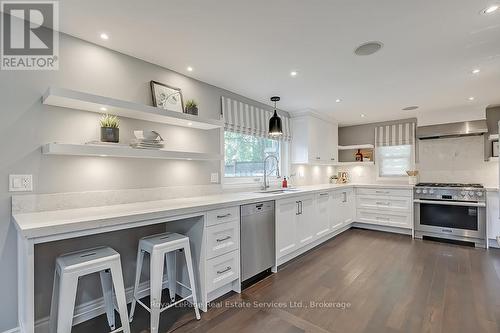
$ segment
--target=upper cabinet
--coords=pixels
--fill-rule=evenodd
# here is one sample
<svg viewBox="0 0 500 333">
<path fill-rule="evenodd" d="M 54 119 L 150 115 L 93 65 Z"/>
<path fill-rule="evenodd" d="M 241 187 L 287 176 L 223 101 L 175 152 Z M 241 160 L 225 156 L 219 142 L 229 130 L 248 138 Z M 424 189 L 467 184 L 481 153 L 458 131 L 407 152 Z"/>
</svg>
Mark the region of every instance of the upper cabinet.
<svg viewBox="0 0 500 333">
<path fill-rule="evenodd" d="M 293 133 L 291 154 L 292 156 L 291 160 L 293 164 L 336 164 L 338 161 L 338 124 L 331 121 L 327 121 L 314 115 L 307 114 L 292 118 L 292 125 Z"/>
</svg>

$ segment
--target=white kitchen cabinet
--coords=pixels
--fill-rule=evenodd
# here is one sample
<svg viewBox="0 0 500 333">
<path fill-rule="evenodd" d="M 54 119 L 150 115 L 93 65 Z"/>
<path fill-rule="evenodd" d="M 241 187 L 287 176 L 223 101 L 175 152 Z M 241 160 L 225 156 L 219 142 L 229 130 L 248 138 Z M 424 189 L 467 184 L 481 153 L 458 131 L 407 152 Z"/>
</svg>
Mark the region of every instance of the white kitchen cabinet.
<svg viewBox="0 0 500 333">
<path fill-rule="evenodd" d="M 313 219 L 314 223 L 314 229 L 315 237 L 319 238 L 327 234 L 330 230 L 330 219 L 332 208 L 332 196 L 330 192 L 323 192 L 315 195 L 315 199 L 316 207 L 315 209 L 317 218 Z"/>
<path fill-rule="evenodd" d="M 331 214 L 330 221 L 330 226 L 332 230 L 336 230 L 341 228 L 353 222 L 355 215 L 355 198 L 353 188 L 338 190 L 333 191 L 332 196 Z"/>
<path fill-rule="evenodd" d="M 300 247 L 310 243 L 314 240 L 316 235 L 314 226 L 316 218 L 316 214 L 314 202 L 314 196 L 310 195 L 310 196 L 301 197 L 299 201 L 299 215 L 296 216 L 297 230 L 297 236 L 298 243 Z"/>
<path fill-rule="evenodd" d="M 487 194 L 487 224 L 488 238 L 495 240 L 500 234 L 500 213 L 499 200 L 499 196 L 498 192 L 488 191 Z"/>
<path fill-rule="evenodd" d="M 276 201 L 276 256 L 279 258 L 293 252 L 298 248 L 297 237 L 296 222 L 299 211 L 299 201 L 295 197 L 290 199 L 285 199 Z"/>
<path fill-rule="evenodd" d="M 334 164 L 338 162 L 338 124 L 321 119 L 313 115 L 304 115 L 292 119 L 292 126 L 294 135 L 292 139 L 291 159 L 293 164 Z"/>
</svg>

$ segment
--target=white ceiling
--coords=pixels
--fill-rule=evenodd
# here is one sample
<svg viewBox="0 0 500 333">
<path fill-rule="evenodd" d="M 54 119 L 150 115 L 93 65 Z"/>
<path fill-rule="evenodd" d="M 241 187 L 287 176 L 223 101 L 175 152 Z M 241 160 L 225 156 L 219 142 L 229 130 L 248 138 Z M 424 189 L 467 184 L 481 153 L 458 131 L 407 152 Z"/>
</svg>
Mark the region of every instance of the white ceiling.
<svg viewBox="0 0 500 333">
<path fill-rule="evenodd" d="M 469 108 L 476 109 L 500 103 L 500 12 L 489 16 L 479 15 L 480 11 L 496 0 L 245 0 L 146 0 L 60 0 L 61 31 L 177 71 L 206 82 L 269 104 L 269 96 L 281 95 L 280 108 L 293 112 L 310 108 L 331 115 L 344 125 L 417 116 L 416 111 L 401 111 L 404 106 L 419 105 L 422 112 Z M 385 46 L 380 52 L 368 57 L 354 56 L 353 51 L 357 45 L 370 40 L 381 40 Z M 99 37 L 101 32 L 109 33 L 110 39 L 103 42 Z M 471 69 L 481 67 L 480 75 L 471 75 Z M 290 76 L 290 70 L 299 71 L 296 78 Z M 193 66 L 194 72 L 187 72 L 186 66 Z M 335 98 L 342 98 L 342 103 L 335 103 Z M 476 97 L 472 103 L 467 98 L 471 96 Z"/>
</svg>

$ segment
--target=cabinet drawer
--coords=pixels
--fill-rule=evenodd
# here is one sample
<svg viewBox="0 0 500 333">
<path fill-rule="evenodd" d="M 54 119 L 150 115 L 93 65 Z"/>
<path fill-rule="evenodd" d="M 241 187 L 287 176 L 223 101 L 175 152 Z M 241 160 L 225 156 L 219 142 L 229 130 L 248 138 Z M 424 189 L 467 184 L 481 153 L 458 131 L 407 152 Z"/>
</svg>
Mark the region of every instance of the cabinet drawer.
<svg viewBox="0 0 500 333">
<path fill-rule="evenodd" d="M 219 288 L 239 278 L 240 272 L 239 251 L 234 251 L 209 260 L 207 260 L 206 275 L 206 284 L 207 292 L 209 292 Z"/>
<path fill-rule="evenodd" d="M 373 224 L 404 228 L 411 228 L 412 222 L 410 213 L 406 212 L 399 213 L 397 212 L 391 212 L 375 210 L 357 209 L 357 221 L 364 223 L 368 223 Z"/>
<path fill-rule="evenodd" d="M 207 258 L 211 258 L 230 252 L 239 248 L 239 224 L 237 220 L 232 222 L 219 224 L 212 226 L 206 227 L 207 239 Z"/>
<path fill-rule="evenodd" d="M 239 221 L 240 209 L 239 205 L 238 207 L 232 207 L 221 209 L 214 210 L 210 211 L 207 212 L 207 226 L 209 226 L 232 221 Z"/>
<path fill-rule="evenodd" d="M 357 207 L 363 209 L 372 209 L 394 211 L 403 211 L 410 212 L 411 208 L 411 197 L 385 197 L 370 195 L 358 195 L 357 200 Z"/>
<path fill-rule="evenodd" d="M 360 195 L 369 195 L 384 196 L 407 197 L 411 197 L 412 191 L 409 189 L 405 189 L 385 188 L 357 188 L 357 194 Z"/>
</svg>

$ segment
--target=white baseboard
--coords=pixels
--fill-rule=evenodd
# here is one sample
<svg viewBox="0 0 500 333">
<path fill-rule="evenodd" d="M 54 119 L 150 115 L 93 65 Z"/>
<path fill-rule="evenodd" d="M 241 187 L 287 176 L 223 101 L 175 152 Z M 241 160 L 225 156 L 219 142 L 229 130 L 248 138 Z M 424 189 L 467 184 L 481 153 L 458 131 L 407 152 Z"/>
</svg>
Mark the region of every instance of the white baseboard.
<svg viewBox="0 0 500 333">
<path fill-rule="evenodd" d="M 1 333 L 20 333 L 20 331 L 19 327 L 17 327 L 3 332 Z"/>
<path fill-rule="evenodd" d="M 412 230 L 410 229 L 395 227 L 377 225 L 358 222 L 354 222 L 350 227 L 354 227 L 371 230 L 395 233 L 407 235 L 412 235 Z"/>
</svg>

